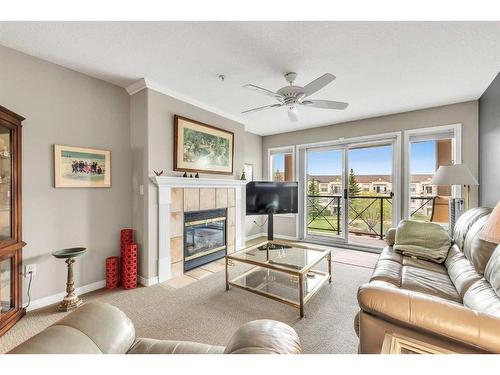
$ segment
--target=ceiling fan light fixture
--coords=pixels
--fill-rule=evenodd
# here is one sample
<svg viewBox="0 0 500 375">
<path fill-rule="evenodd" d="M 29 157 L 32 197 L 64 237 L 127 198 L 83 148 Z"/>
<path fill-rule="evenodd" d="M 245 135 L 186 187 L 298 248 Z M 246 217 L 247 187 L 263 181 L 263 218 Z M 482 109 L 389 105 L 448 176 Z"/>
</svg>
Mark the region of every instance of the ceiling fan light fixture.
<svg viewBox="0 0 500 375">
<path fill-rule="evenodd" d="M 307 97 L 315 93 L 337 78 L 332 74 L 326 73 L 303 87 L 294 84 L 297 74 L 294 72 L 289 72 L 285 74 L 285 79 L 290 85 L 281 88 L 276 92 L 251 84 L 246 84 L 243 87 L 259 92 L 265 95 L 270 96 L 278 100 L 280 104 L 271 105 L 247 110 L 241 113 L 248 113 L 281 106 L 287 106 L 289 119 L 294 122 L 298 121 L 298 105 L 304 105 L 315 108 L 342 110 L 348 107 L 348 103 L 325 100 L 303 100 Z"/>
</svg>

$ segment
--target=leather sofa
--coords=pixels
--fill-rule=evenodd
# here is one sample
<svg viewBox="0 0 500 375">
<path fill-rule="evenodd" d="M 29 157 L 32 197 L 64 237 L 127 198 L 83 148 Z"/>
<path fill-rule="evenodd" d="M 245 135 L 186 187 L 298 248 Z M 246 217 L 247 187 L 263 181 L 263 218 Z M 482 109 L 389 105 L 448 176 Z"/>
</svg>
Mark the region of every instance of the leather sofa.
<svg viewBox="0 0 500 375">
<path fill-rule="evenodd" d="M 358 289 L 358 299 L 360 311 L 355 320 L 355 328 L 359 337 L 359 353 L 380 353 L 385 334 L 389 332 L 399 334 L 461 353 L 482 353 L 489 352 L 500 353 L 500 246 L 481 240 L 478 235 L 488 219 L 492 209 L 482 207 L 469 210 L 458 219 L 454 230 L 452 246 L 444 263 L 440 264 L 405 256 L 393 250 L 395 229 L 389 229 L 386 240 L 388 244 L 382 251 L 369 282 Z"/>
<path fill-rule="evenodd" d="M 284 323 L 271 320 L 257 320 L 245 324 L 238 329 L 230 339 L 226 347 L 183 341 L 159 340 L 147 338 L 136 338 L 134 326 L 130 319 L 119 309 L 109 304 L 101 303 L 87 303 L 75 311 L 12 350 L 8 354 L 297 354 L 301 352 L 300 341 L 295 331 Z"/>
</svg>

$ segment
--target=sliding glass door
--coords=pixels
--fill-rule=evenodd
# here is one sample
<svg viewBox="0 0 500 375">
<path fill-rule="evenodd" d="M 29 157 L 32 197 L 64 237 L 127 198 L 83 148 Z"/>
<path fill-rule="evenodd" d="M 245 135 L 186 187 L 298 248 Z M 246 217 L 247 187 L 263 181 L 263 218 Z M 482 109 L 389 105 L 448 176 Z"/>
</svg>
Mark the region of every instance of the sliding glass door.
<svg viewBox="0 0 500 375">
<path fill-rule="evenodd" d="M 338 148 L 316 148 L 307 150 L 306 161 L 306 209 L 307 213 L 306 218 L 306 237 L 317 237 L 334 238 L 338 241 L 346 241 L 345 208 L 346 208 L 344 195 L 345 187 L 345 147 Z"/>
<path fill-rule="evenodd" d="M 348 228 L 349 234 L 348 239 L 350 244 L 373 247 L 381 247 L 385 246 L 384 237 L 386 232 L 393 224 L 394 179 L 393 174 L 393 144 L 390 140 L 369 144 L 349 145 L 348 158 L 348 168 L 349 172 L 348 181 Z"/>
<path fill-rule="evenodd" d="M 367 142 L 347 142 L 333 146 L 323 147 L 307 147 L 304 152 L 302 166 L 305 185 L 304 192 L 304 228 L 303 233 L 305 238 L 314 241 L 349 244 L 357 247 L 380 248 L 384 247 L 384 237 L 386 232 L 398 218 L 396 194 L 399 178 L 394 172 L 399 161 L 394 152 L 396 138 L 391 138 Z"/>
</svg>

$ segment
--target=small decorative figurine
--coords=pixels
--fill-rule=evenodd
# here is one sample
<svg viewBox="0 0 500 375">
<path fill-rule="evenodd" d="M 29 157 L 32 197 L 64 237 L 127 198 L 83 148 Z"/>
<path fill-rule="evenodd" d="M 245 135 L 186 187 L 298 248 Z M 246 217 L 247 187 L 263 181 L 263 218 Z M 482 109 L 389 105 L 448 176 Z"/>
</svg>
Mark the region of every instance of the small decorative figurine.
<svg viewBox="0 0 500 375">
<path fill-rule="evenodd" d="M 199 178 L 199 173 L 198 172 L 195 174 L 195 178 Z"/>
<path fill-rule="evenodd" d="M 164 171 L 163 170 L 159 171 L 152 170 L 154 171 L 152 172 L 154 172 L 156 176 L 161 176 L 162 175 Z"/>
<path fill-rule="evenodd" d="M 184 172 L 183 177 L 186 177 L 184 178 L 188 177 L 187 172 Z"/>
<path fill-rule="evenodd" d="M 245 171 L 243 170 L 241 175 L 240 180 L 246 180 L 246 178 Z"/>
<path fill-rule="evenodd" d="M 191 172 L 190 177 L 191 178 L 193 178 L 193 174 Z"/>
</svg>

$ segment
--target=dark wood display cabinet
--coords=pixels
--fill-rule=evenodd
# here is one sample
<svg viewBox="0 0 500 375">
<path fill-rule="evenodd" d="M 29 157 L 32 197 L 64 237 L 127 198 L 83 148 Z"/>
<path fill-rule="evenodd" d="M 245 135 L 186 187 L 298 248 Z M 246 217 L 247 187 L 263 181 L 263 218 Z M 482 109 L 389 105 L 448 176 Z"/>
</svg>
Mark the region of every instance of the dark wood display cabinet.
<svg viewBox="0 0 500 375">
<path fill-rule="evenodd" d="M 0 336 L 13 326 L 25 313 L 22 304 L 22 249 L 25 244 L 22 240 L 22 226 L 21 163 L 21 131 L 24 118 L 1 106 L 0 107 L 0 302 L 1 306 L 0 313 Z"/>
</svg>

